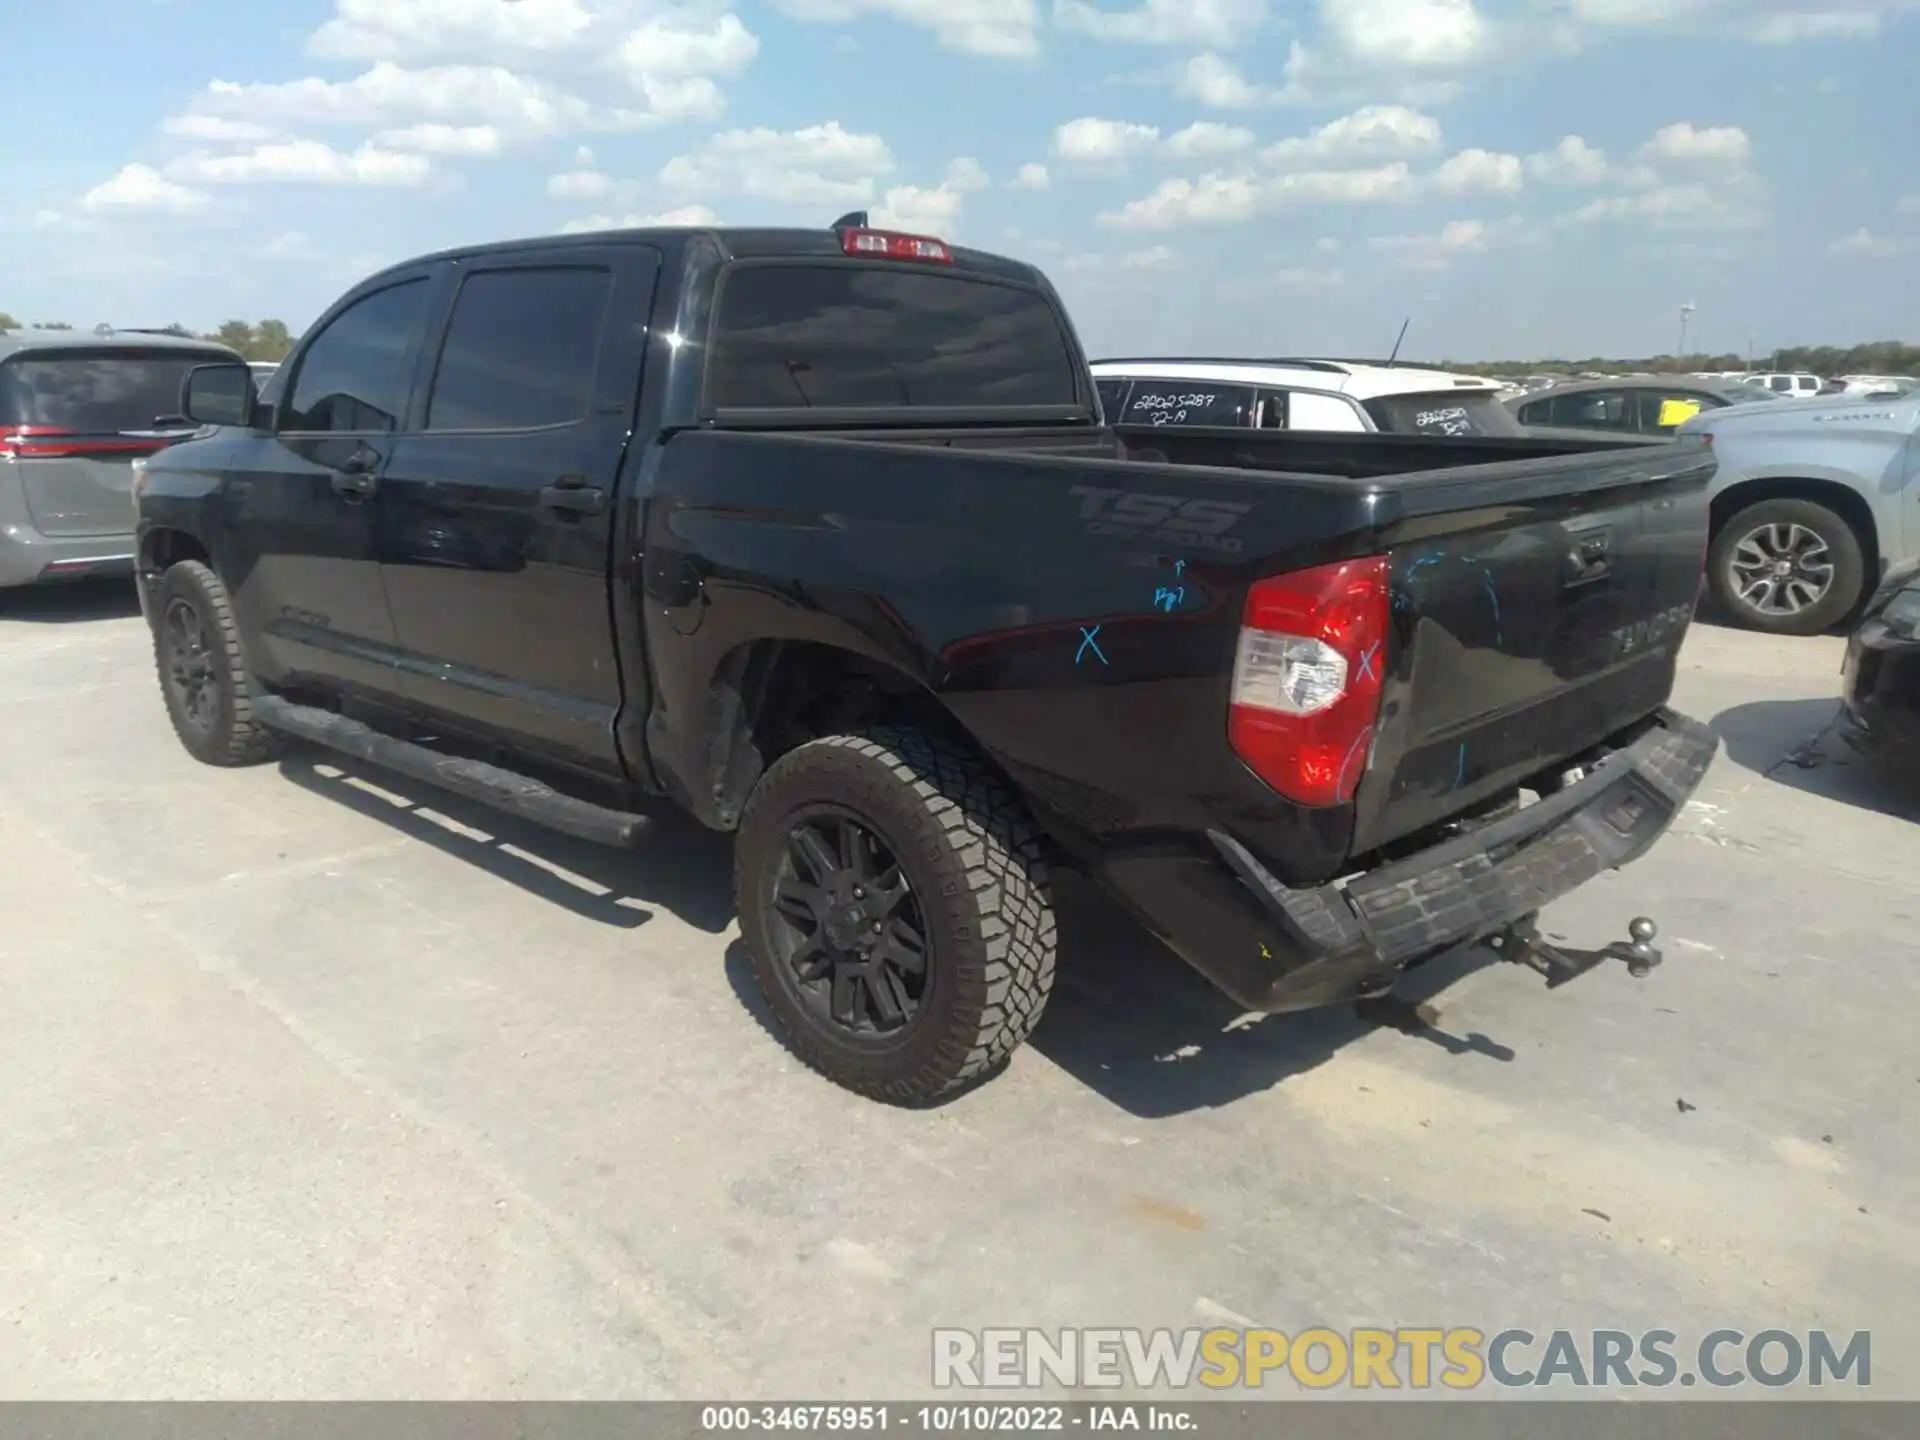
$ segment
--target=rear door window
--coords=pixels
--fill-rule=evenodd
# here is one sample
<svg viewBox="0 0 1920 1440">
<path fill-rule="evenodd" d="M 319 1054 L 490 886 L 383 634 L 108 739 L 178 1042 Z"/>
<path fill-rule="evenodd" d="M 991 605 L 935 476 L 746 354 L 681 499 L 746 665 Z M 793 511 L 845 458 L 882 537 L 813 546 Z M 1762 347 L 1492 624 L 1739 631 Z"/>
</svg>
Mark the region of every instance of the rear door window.
<svg viewBox="0 0 1920 1440">
<path fill-rule="evenodd" d="M 461 285 L 441 348 L 429 398 L 426 425 L 427 430 L 527 429 L 567 424 L 585 418 L 591 403 L 603 325 L 612 287 L 612 273 L 604 267 L 572 266 L 492 270 L 469 274 Z"/>
<path fill-rule="evenodd" d="M 1135 380 L 1119 423 L 1132 425 L 1245 427 L 1253 424 L 1256 392 L 1250 387 L 1184 380 Z"/>
<path fill-rule="evenodd" d="M 142 352 L 117 349 L 18 355 L 0 368 L 0 426 L 34 425 L 84 434 L 118 434 L 188 427 L 179 413 L 182 382 L 195 366 L 232 361 L 224 352 Z"/>
<path fill-rule="evenodd" d="M 1043 292 L 932 266 L 915 269 L 831 262 L 741 265 L 724 278 L 712 327 L 704 400 L 711 409 L 890 408 L 1001 409 L 1027 407 L 1084 409 L 1089 401 L 1062 318 Z"/>
<path fill-rule="evenodd" d="M 1519 433 L 1517 424 L 1491 391 L 1461 393 L 1441 392 L 1383 397 L 1365 402 L 1365 407 L 1380 430 L 1389 433 L 1450 437 L 1513 435 Z"/>
</svg>

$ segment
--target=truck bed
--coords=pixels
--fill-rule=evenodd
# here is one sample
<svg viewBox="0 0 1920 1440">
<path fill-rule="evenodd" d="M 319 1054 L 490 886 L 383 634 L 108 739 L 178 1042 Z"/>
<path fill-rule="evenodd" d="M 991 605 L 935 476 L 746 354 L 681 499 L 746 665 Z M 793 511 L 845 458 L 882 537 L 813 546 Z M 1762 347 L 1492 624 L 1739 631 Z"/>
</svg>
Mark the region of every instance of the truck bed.
<svg viewBox="0 0 1920 1440">
<path fill-rule="evenodd" d="M 755 626 L 828 642 L 820 612 L 845 616 L 877 659 L 913 674 L 1020 782 L 1054 828 L 1105 854 L 1169 830 L 1201 831 L 1222 822 L 1291 881 L 1321 882 L 1406 836 L 1469 812 L 1542 772 L 1558 769 L 1651 714 L 1670 693 L 1676 646 L 1696 596 L 1712 460 L 1700 446 L 1586 447 L 1532 437 L 1460 442 L 1347 435 L 1334 447 L 1278 432 L 1224 443 L 1273 469 L 1128 459 L 1125 436 L 1086 430 L 756 433 L 684 431 L 664 446 L 645 543 L 654 567 L 677 549 L 750 587 L 781 578 L 807 600 L 779 618 L 770 594 L 750 606 Z M 1394 611 L 1380 715 L 1354 805 L 1303 810 L 1268 791 L 1228 747 L 1229 683 L 1247 588 L 1257 578 L 1357 556 L 1390 556 Z M 650 648 L 719 644 L 725 635 L 690 638 L 649 622 Z M 1299 455 L 1309 464 L 1367 463 L 1368 477 L 1276 468 Z M 1483 463 L 1396 471 L 1391 466 L 1465 452 Z M 658 665 L 663 676 L 710 673 L 676 661 Z"/>
</svg>

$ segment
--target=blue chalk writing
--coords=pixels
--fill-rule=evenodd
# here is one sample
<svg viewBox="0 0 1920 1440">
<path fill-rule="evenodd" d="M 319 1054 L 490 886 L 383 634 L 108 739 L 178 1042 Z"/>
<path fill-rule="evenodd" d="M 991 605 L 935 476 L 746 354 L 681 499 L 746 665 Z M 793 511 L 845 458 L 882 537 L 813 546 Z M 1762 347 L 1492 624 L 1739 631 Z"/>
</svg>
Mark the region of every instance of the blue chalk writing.
<svg viewBox="0 0 1920 1440">
<path fill-rule="evenodd" d="M 1485 593 L 1490 605 L 1493 623 L 1495 646 L 1503 647 L 1502 617 L 1497 585 L 1491 569 L 1472 557 L 1456 557 L 1465 566 L 1480 573 Z M 1426 566 L 1440 563 L 1444 556 L 1425 556 L 1413 562 L 1406 571 L 1405 580 L 1410 585 L 1418 572 Z M 1413 602 L 1411 595 L 1395 594 L 1392 603 L 1395 609 L 1410 608 Z"/>
<path fill-rule="evenodd" d="M 1176 559 L 1174 563 L 1174 567 L 1176 578 L 1183 573 L 1186 563 L 1183 559 Z"/>
<path fill-rule="evenodd" d="M 1156 607 L 1170 614 L 1184 599 L 1185 591 L 1184 587 L 1173 588 L 1169 587 L 1157 587 L 1153 602 Z"/>
<path fill-rule="evenodd" d="M 1090 627 L 1080 627 L 1082 639 L 1076 654 L 1075 664 L 1081 663 L 1089 651 L 1104 665 L 1109 663 L 1098 645 L 1096 638 L 1102 626 L 1097 625 Z"/>
<path fill-rule="evenodd" d="M 1467 745 L 1463 742 L 1459 748 L 1456 774 L 1449 792 L 1457 791 L 1464 781 L 1467 755 Z"/>
<path fill-rule="evenodd" d="M 1366 649 L 1360 658 L 1360 679 L 1378 679 L 1379 675 L 1374 666 L 1374 658 L 1379 648 L 1377 641 Z"/>
<path fill-rule="evenodd" d="M 1373 727 L 1369 725 L 1363 729 L 1350 746 L 1336 779 L 1336 787 L 1343 790 L 1347 774 L 1355 758 L 1362 753 L 1363 747 L 1372 735 Z"/>
</svg>

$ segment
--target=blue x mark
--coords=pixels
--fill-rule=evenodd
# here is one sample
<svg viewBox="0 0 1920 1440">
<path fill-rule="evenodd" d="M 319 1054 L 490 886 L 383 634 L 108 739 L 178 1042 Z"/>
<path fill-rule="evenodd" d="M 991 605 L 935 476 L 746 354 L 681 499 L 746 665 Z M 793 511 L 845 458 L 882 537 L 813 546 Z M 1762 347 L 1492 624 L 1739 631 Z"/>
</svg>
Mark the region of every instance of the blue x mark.
<svg viewBox="0 0 1920 1440">
<path fill-rule="evenodd" d="M 1102 627 L 1097 625 L 1090 627 L 1079 627 L 1082 639 L 1076 654 L 1076 664 L 1081 663 L 1089 649 L 1103 665 L 1109 663 L 1097 643 L 1096 637 Z"/>
</svg>

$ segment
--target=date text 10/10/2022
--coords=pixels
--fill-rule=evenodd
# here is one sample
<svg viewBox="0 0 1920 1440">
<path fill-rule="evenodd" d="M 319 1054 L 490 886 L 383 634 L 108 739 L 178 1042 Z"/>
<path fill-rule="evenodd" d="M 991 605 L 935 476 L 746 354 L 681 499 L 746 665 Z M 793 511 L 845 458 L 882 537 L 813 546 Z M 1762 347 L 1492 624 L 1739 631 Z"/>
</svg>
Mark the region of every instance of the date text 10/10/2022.
<svg viewBox="0 0 1920 1440">
<path fill-rule="evenodd" d="M 1195 1417 L 1188 1409 L 1160 1404 L 1013 1404 L 966 1403 L 911 1406 L 835 1404 L 714 1405 L 701 1408 L 701 1430 L 711 1432 L 821 1431 L 858 1432 L 910 1431 L 923 1434 L 1065 1432 L 1069 1430 L 1191 1432 L 1197 1428 Z"/>
</svg>

